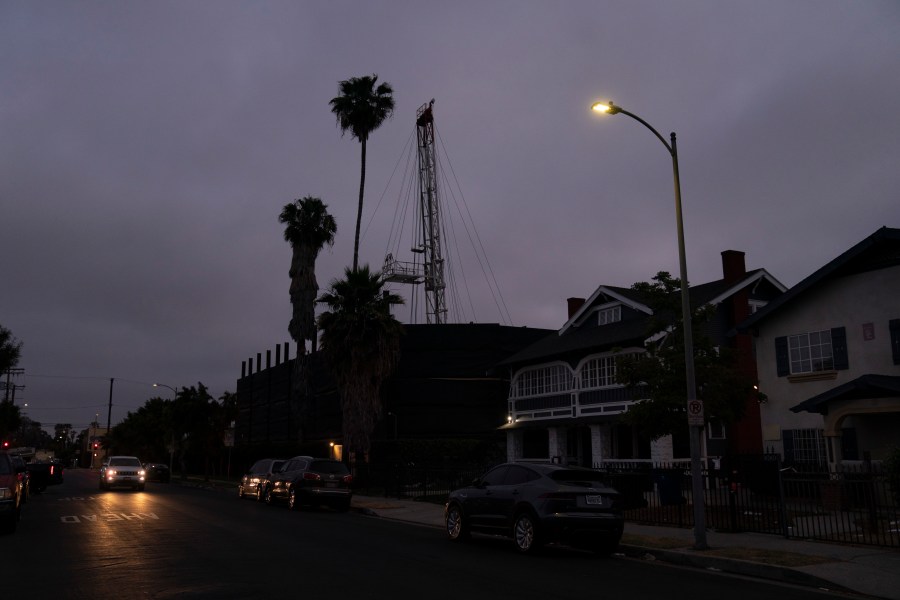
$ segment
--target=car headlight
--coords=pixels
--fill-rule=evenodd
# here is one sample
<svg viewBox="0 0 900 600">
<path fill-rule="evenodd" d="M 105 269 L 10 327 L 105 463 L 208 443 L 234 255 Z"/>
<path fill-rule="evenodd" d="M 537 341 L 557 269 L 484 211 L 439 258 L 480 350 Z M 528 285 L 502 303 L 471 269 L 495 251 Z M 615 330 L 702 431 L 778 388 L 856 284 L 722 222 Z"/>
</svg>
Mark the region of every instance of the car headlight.
<svg viewBox="0 0 900 600">
<path fill-rule="evenodd" d="M 106 473 L 106 474 L 108 477 L 112 477 L 116 475 L 117 474 L 115 470 L 113 469 L 108 469 Z"/>
<path fill-rule="evenodd" d="M 143 477 L 145 476 L 145 471 L 143 470 L 139 470 L 138 472 L 138 476 Z"/>
</svg>

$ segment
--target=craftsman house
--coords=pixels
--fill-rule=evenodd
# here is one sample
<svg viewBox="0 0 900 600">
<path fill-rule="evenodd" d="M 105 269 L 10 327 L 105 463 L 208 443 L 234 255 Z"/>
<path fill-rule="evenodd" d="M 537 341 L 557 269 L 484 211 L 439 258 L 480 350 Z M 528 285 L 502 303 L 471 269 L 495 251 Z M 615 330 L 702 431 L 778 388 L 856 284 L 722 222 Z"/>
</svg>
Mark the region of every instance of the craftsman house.
<svg viewBox="0 0 900 600">
<path fill-rule="evenodd" d="M 667 436 L 652 442 L 633 427 L 621 423 L 619 417 L 641 398 L 639 393 L 616 382 L 616 357 L 626 353 L 643 353 L 648 334 L 648 321 L 653 311 L 634 290 L 600 285 L 588 299 L 570 298 L 568 302 L 568 319 L 559 330 L 504 360 L 500 366 L 511 371 L 507 423 L 501 428 L 507 432 L 507 456 L 509 460 L 535 460 L 594 466 L 609 460 L 636 460 L 671 461 L 689 456 L 686 422 L 684 435 Z M 750 335 L 733 335 L 734 326 L 783 293 L 786 288 L 763 269 L 746 271 L 743 251 L 722 251 L 723 279 L 689 288 L 692 308 L 708 305 L 715 306 L 715 315 L 708 333 L 719 346 L 732 346 L 739 357 L 739 368 L 755 373 Z M 729 452 L 761 452 L 759 404 L 755 398 L 747 397 L 744 419 L 735 427 L 710 426 L 707 430 L 702 451 L 705 457 L 722 456 Z"/>
</svg>

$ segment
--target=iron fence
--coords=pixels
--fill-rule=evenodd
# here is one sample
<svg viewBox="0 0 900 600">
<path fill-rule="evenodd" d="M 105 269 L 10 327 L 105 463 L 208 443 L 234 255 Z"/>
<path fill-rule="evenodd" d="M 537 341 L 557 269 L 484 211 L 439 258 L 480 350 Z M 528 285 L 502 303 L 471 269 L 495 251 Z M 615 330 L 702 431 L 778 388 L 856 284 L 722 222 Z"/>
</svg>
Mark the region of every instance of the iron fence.
<svg viewBox="0 0 900 600">
<path fill-rule="evenodd" d="M 824 467 L 802 468 L 783 464 L 778 455 L 732 457 L 717 467 L 702 469 L 706 526 L 717 531 L 766 533 L 787 537 L 900 548 L 900 493 L 879 463 L 862 463 L 843 466 L 839 472 L 830 472 Z M 685 527 L 693 527 L 693 507 L 690 464 L 684 461 L 665 464 L 642 462 L 605 462 L 595 467 L 606 474 L 611 485 L 622 494 L 626 520 L 639 523 Z M 387 466 L 361 465 L 355 471 L 355 488 L 360 493 L 443 503 L 450 491 L 469 484 L 487 469 L 482 467 L 429 466 L 410 464 L 396 464 Z"/>
</svg>

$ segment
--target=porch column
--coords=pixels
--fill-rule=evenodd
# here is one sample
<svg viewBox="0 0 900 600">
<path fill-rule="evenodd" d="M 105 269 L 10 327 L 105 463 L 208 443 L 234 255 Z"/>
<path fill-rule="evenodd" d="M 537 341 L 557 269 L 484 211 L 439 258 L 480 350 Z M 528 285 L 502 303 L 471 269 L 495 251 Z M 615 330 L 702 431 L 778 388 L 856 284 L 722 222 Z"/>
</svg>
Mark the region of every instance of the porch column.
<svg viewBox="0 0 900 600">
<path fill-rule="evenodd" d="M 550 459 L 554 462 L 558 460 L 560 464 L 568 464 L 568 459 L 567 429 L 564 427 L 550 427 L 548 430 L 548 450 Z"/>
<path fill-rule="evenodd" d="M 842 462 L 842 440 L 840 435 L 829 435 L 826 431 L 825 438 L 826 442 L 827 458 L 829 465 L 829 471 L 833 473 L 838 471 Z"/>
<path fill-rule="evenodd" d="M 610 429 L 608 425 L 594 424 L 589 424 L 590 436 L 591 458 L 591 466 L 595 468 L 599 466 L 605 460 L 611 458 L 610 445 Z"/>
<path fill-rule="evenodd" d="M 523 450 L 523 439 L 522 432 L 518 430 L 507 431 L 507 462 L 516 462 L 522 458 Z"/>
</svg>

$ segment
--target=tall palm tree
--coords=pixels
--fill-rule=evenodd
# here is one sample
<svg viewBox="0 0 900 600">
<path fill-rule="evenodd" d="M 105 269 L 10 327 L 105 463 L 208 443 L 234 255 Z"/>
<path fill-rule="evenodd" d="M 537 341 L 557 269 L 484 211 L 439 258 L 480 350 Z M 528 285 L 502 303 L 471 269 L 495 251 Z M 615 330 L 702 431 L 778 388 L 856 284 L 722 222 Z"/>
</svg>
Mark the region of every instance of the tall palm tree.
<svg viewBox="0 0 900 600">
<path fill-rule="evenodd" d="M 312 341 L 311 350 L 315 351 L 316 344 L 315 307 L 318 286 L 315 274 L 315 261 L 324 245 L 333 245 L 337 227 L 335 220 L 327 211 L 327 207 L 320 198 L 308 196 L 284 206 L 279 216 L 279 222 L 285 225 L 284 239 L 291 244 L 292 258 L 289 274 L 291 279 L 290 290 L 290 297 L 292 305 L 292 318 L 289 325 L 289 333 L 298 346 L 298 354 L 305 354 L 306 340 Z"/>
<path fill-rule="evenodd" d="M 386 82 L 376 85 L 378 78 L 377 73 L 371 76 L 355 77 L 339 82 L 340 95 L 330 100 L 331 112 L 335 114 L 338 124 L 342 131 L 342 135 L 349 130 L 353 137 L 357 138 L 361 145 L 361 168 L 358 209 L 354 242 L 354 250 L 352 268 L 355 272 L 358 267 L 358 255 L 366 170 L 366 151 L 369 134 L 378 128 L 388 118 L 392 115 L 394 109 L 393 88 Z"/>
<path fill-rule="evenodd" d="M 371 435 L 381 412 L 381 385 L 393 372 L 399 362 L 402 325 L 390 312 L 391 306 L 403 304 L 401 296 L 383 290 L 384 283 L 379 274 L 372 274 L 367 264 L 357 270 L 345 269 L 345 279 L 332 281 L 330 290 L 318 299 L 330 309 L 319 316 L 319 325 L 322 331 L 321 349 L 333 372 L 341 399 L 344 446 L 351 452 L 367 453 L 371 445 Z"/>
</svg>

